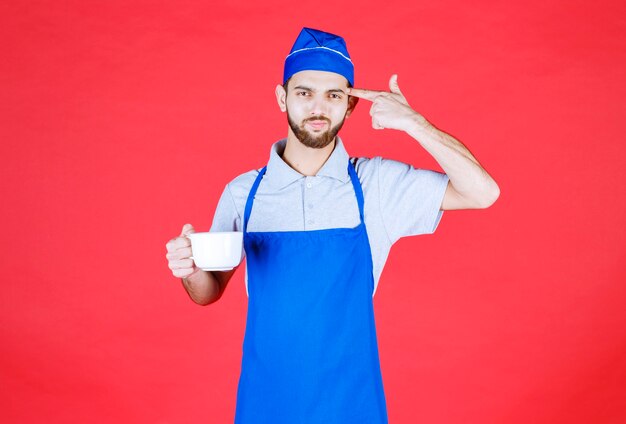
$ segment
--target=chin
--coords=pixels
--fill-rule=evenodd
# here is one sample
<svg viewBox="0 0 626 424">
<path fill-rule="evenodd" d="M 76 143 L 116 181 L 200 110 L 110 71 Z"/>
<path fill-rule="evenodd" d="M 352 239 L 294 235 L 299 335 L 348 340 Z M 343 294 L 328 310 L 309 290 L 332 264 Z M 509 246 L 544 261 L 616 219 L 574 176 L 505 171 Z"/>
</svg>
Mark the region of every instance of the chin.
<svg viewBox="0 0 626 424">
<path fill-rule="evenodd" d="M 323 136 L 313 137 L 306 137 L 302 138 L 298 137 L 301 143 L 310 148 L 320 149 L 324 148 L 330 144 L 334 139 L 334 135 L 331 139 L 329 134 L 324 134 Z"/>
</svg>

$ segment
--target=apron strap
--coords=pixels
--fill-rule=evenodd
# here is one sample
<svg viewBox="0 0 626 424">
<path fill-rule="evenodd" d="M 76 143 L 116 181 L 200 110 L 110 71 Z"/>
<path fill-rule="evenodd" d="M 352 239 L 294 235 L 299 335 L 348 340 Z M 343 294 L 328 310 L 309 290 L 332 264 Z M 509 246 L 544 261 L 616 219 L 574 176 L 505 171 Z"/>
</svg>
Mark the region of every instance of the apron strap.
<svg viewBox="0 0 626 424">
<path fill-rule="evenodd" d="M 359 210 L 361 223 L 365 222 L 364 221 L 364 199 L 361 185 L 354 167 L 350 160 L 348 163 L 348 170 L 354 189 L 357 199 Z"/>
<path fill-rule="evenodd" d="M 257 191 L 259 185 L 266 171 L 267 165 L 261 169 L 254 183 L 248 196 L 245 208 L 244 216 L 243 230 L 245 234 L 247 231 L 247 226 L 249 219 L 252 207 L 253 200 Z"/>
<path fill-rule="evenodd" d="M 364 199 L 361 185 L 358 178 L 356 171 L 351 161 L 348 161 L 348 170 L 357 200 L 361 223 L 364 223 Z M 247 233 L 247 227 L 250 216 L 254 198 L 256 194 L 259 185 L 268 167 L 266 166 L 262 168 L 254 182 L 247 199 L 244 213 L 243 232 Z"/>
</svg>

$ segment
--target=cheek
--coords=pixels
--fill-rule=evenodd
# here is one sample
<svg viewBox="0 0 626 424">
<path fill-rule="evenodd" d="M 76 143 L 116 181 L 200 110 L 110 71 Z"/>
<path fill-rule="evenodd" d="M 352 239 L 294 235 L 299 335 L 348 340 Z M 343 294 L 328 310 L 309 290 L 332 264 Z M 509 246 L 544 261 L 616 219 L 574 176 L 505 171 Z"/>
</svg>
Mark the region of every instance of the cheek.
<svg viewBox="0 0 626 424">
<path fill-rule="evenodd" d="M 333 109 L 333 121 L 338 122 L 344 119 L 345 115 L 347 111 L 347 104 L 343 104 L 334 108 Z"/>
<path fill-rule="evenodd" d="M 289 113 L 294 116 L 298 116 L 302 114 L 303 112 L 303 106 L 301 102 L 295 101 L 291 100 L 293 101 L 287 101 L 286 103 Z"/>
</svg>

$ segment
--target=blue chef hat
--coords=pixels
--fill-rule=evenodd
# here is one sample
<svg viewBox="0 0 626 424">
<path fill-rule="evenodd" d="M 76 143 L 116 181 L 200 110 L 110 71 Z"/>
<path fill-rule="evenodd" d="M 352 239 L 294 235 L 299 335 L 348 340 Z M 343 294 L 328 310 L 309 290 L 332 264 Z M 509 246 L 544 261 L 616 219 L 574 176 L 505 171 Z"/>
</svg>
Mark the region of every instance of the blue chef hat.
<svg viewBox="0 0 626 424">
<path fill-rule="evenodd" d="M 315 70 L 333 72 L 342 75 L 354 86 L 354 67 L 347 50 L 346 43 L 342 37 L 329 33 L 305 27 L 301 31 L 285 61 L 284 71 L 283 84 L 294 74 L 300 71 L 309 70 Z"/>
</svg>

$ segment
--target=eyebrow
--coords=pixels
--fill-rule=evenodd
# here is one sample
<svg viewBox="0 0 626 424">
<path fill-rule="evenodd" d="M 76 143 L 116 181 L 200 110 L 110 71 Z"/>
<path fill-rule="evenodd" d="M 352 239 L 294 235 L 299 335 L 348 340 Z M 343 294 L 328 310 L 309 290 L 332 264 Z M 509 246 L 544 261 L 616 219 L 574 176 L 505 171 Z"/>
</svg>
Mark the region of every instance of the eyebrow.
<svg viewBox="0 0 626 424">
<path fill-rule="evenodd" d="M 307 90 L 308 91 L 314 92 L 317 91 L 313 89 L 308 87 L 299 85 L 299 86 L 294 87 L 294 90 L 299 89 Z M 335 92 L 339 92 L 343 94 L 346 94 L 345 91 L 344 91 L 340 89 L 331 89 L 326 91 L 328 93 Z"/>
</svg>

